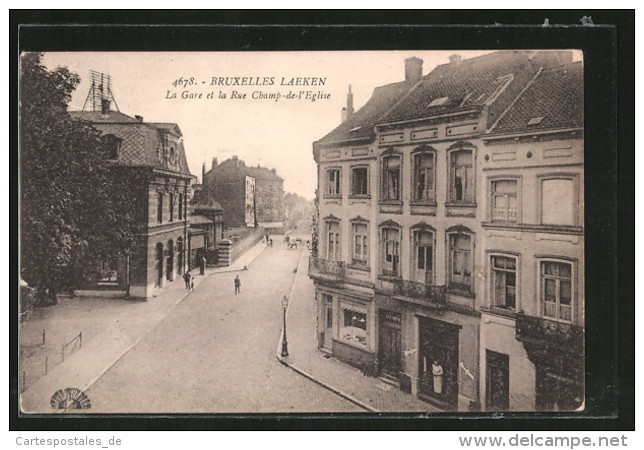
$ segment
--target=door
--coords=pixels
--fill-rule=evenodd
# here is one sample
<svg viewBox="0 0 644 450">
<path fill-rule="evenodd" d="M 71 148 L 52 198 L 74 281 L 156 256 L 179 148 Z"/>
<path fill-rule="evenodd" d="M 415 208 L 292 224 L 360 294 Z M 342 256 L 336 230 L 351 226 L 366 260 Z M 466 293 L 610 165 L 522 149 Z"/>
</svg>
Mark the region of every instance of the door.
<svg viewBox="0 0 644 450">
<path fill-rule="evenodd" d="M 326 321 L 325 328 L 323 347 L 329 350 L 333 349 L 332 348 L 332 340 L 333 322 L 334 324 L 333 315 L 333 296 L 326 294 L 322 294 L 324 301 L 324 320 Z"/>
<path fill-rule="evenodd" d="M 156 247 L 156 257 L 157 287 L 161 287 L 163 283 L 163 268 L 164 264 L 163 253 L 163 244 L 158 243 Z"/>
<path fill-rule="evenodd" d="M 486 350 L 487 371 L 486 376 L 486 411 L 509 411 L 509 356 L 506 354 L 498 353 L 490 350 Z"/>
<path fill-rule="evenodd" d="M 437 320 L 423 317 L 419 319 L 419 364 L 420 392 L 453 408 L 457 408 L 458 400 L 458 369 L 459 355 L 458 350 L 460 326 Z"/>
<path fill-rule="evenodd" d="M 402 367 L 401 360 L 401 318 L 400 314 L 384 310 L 380 310 L 379 321 L 379 363 L 380 373 L 387 376 L 398 379 L 400 376 L 400 372 Z"/>
</svg>

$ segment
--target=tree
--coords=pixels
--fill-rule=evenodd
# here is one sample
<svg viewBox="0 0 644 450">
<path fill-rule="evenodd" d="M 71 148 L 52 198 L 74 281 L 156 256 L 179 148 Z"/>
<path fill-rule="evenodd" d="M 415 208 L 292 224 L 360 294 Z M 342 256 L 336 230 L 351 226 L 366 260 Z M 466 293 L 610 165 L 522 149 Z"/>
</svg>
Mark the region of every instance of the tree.
<svg viewBox="0 0 644 450">
<path fill-rule="evenodd" d="M 135 193 L 132 184 L 134 180 L 106 161 L 110 147 L 101 133 L 85 123 L 71 118 L 67 111 L 68 102 L 81 79 L 64 67 L 49 72 L 41 63 L 41 54 L 28 53 L 21 56 L 19 95 L 20 119 L 19 127 L 20 201 L 20 249 L 21 277 L 42 294 L 46 293 L 50 301 L 55 302 L 57 292 L 70 289 L 98 275 L 98 260 L 132 250 L 136 242 L 137 204 L 130 199 Z"/>
</svg>

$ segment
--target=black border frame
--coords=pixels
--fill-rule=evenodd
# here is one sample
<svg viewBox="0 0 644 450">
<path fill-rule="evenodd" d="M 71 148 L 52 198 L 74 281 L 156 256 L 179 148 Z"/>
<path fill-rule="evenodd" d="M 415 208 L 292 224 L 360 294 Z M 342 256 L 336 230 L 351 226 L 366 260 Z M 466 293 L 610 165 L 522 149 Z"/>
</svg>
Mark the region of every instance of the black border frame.
<svg viewBox="0 0 644 450">
<path fill-rule="evenodd" d="M 471 414 L 423 416 L 402 414 L 236 415 L 111 415 L 71 417 L 18 415 L 17 403 L 17 322 L 17 303 L 10 300 L 9 430 L 375 430 L 634 430 L 634 167 L 634 10 L 555 10 L 368 11 L 308 10 L 207 11 L 111 10 L 11 10 L 10 15 L 10 170 L 10 299 L 17 298 L 18 263 L 17 76 L 20 51 L 189 51 L 344 50 L 574 48 L 584 50 L 585 82 L 585 205 L 586 265 L 587 411 L 579 414 L 512 413 L 499 420 L 499 415 Z M 580 18 L 590 16 L 597 25 L 581 25 Z M 548 18 L 550 27 L 540 26 Z"/>
</svg>

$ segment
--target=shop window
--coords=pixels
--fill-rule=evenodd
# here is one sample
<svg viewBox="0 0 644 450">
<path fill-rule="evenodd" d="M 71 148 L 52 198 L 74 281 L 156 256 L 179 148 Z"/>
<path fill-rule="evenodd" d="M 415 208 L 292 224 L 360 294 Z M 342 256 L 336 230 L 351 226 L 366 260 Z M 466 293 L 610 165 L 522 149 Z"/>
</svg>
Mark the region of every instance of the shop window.
<svg viewBox="0 0 644 450">
<path fill-rule="evenodd" d="M 352 181 L 351 186 L 351 195 L 358 196 L 364 196 L 368 195 L 368 167 L 357 167 L 353 168 L 352 167 L 351 176 Z"/>
<path fill-rule="evenodd" d="M 449 153 L 450 175 L 450 185 L 449 200 L 453 202 L 469 203 L 473 203 L 475 198 L 474 183 L 473 150 L 456 150 Z"/>
<path fill-rule="evenodd" d="M 516 223 L 518 220 L 518 180 L 496 180 L 491 182 L 491 186 L 492 196 L 491 200 L 492 210 L 492 221 L 497 222 L 512 222 Z"/>
<path fill-rule="evenodd" d="M 340 261 L 341 259 L 340 226 L 339 222 L 329 221 L 327 224 L 327 260 Z"/>
<path fill-rule="evenodd" d="M 450 286 L 459 289 L 471 292 L 472 288 L 472 274 L 473 270 L 472 245 L 472 236 L 465 234 L 455 233 L 449 235 L 450 264 L 451 266 L 449 273 Z"/>
<path fill-rule="evenodd" d="M 366 223 L 355 223 L 352 225 L 353 231 L 353 264 L 368 266 L 369 250 L 368 227 Z"/>
<path fill-rule="evenodd" d="M 516 258 L 512 257 L 498 256 L 492 256 L 493 300 L 493 306 L 512 310 L 516 310 Z"/>
<path fill-rule="evenodd" d="M 569 178 L 549 178 L 541 180 L 541 223 L 545 225 L 576 225 L 576 212 L 575 185 L 573 177 Z"/>
<path fill-rule="evenodd" d="M 543 307 L 543 315 L 546 317 L 564 321 L 572 321 L 572 263 L 553 261 L 541 261 L 540 266 L 541 290 L 541 296 Z"/>
<path fill-rule="evenodd" d="M 382 168 L 382 200 L 397 201 L 401 199 L 400 191 L 401 169 L 401 157 L 397 155 L 383 157 Z"/>
<path fill-rule="evenodd" d="M 415 154 L 413 158 L 414 166 L 414 187 L 413 192 L 415 201 L 428 202 L 435 202 L 435 156 L 433 152 L 422 152 L 424 153 Z"/>
<path fill-rule="evenodd" d="M 341 173 L 340 169 L 330 169 L 326 171 L 327 175 L 327 195 L 331 195 L 335 196 L 337 195 L 341 195 Z"/>
<path fill-rule="evenodd" d="M 366 329 L 367 331 L 367 317 L 366 313 L 360 312 L 351 309 L 341 308 L 342 316 L 339 336 L 344 341 L 365 347 L 367 346 Z"/>
<path fill-rule="evenodd" d="M 382 255 L 381 259 L 382 275 L 400 277 L 400 266 L 399 262 L 400 248 L 400 230 L 395 228 L 384 228 L 381 230 L 382 240 Z"/>
</svg>

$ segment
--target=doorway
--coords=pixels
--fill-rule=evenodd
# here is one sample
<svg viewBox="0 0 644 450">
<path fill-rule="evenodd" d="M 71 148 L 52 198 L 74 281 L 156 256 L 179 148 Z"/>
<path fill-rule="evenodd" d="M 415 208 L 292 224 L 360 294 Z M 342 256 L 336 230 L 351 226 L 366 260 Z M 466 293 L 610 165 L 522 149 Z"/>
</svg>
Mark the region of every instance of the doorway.
<svg viewBox="0 0 644 450">
<path fill-rule="evenodd" d="M 156 270 L 157 274 L 156 281 L 156 287 L 162 287 L 163 283 L 163 268 L 164 264 L 163 251 L 163 244 L 159 242 L 156 246 Z"/>
<path fill-rule="evenodd" d="M 419 317 L 419 363 L 420 393 L 447 407 L 456 409 L 458 404 L 458 368 L 459 354 L 458 350 L 460 326 L 446 322 L 425 317 Z"/>
<path fill-rule="evenodd" d="M 401 354 L 402 350 L 401 339 L 401 315 L 397 313 L 381 309 L 379 312 L 379 343 L 378 356 L 380 374 L 390 378 L 399 379 L 402 367 Z"/>
<path fill-rule="evenodd" d="M 499 353 L 486 349 L 486 411 L 509 411 L 509 356 L 506 354 Z"/>
</svg>

